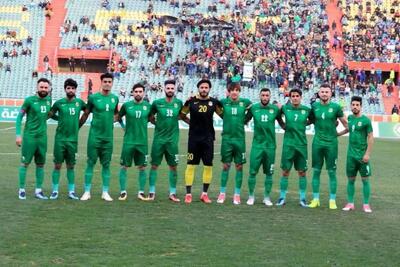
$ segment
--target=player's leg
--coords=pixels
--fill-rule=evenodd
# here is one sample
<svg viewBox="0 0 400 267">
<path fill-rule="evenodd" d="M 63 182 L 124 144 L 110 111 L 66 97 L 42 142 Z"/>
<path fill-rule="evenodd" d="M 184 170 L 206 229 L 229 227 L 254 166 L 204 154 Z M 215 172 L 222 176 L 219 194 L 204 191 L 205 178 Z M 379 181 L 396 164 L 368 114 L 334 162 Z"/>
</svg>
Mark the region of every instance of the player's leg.
<svg viewBox="0 0 400 267">
<path fill-rule="evenodd" d="M 249 193 L 249 197 L 247 203 L 249 205 L 254 205 L 255 197 L 254 193 L 255 189 L 256 181 L 256 176 L 262 163 L 262 162 L 266 156 L 264 157 L 263 149 L 261 149 L 255 146 L 254 145 L 251 149 L 250 154 L 250 165 L 248 183 Z"/>
<path fill-rule="evenodd" d="M 326 166 L 328 173 L 330 187 L 329 185 L 330 193 L 329 208 L 332 209 L 337 209 L 336 201 L 337 183 L 337 178 L 336 174 L 338 150 L 338 145 L 336 144 L 337 145 L 332 145 L 326 148 L 325 151 Z"/>
<path fill-rule="evenodd" d="M 35 152 L 37 148 L 37 146 L 34 138 L 31 138 L 24 136 L 23 139 L 21 151 L 21 163 L 19 169 L 19 199 L 24 200 L 26 199 L 26 193 L 25 189 L 26 183 L 26 177 L 27 169 L 33 158 Z"/>
<path fill-rule="evenodd" d="M 188 143 L 187 164 L 185 172 L 185 184 L 186 188 L 185 203 L 190 204 L 192 201 L 192 196 L 191 191 L 194 179 L 196 166 L 199 164 L 200 160 L 199 148 L 201 145 L 201 143 L 197 142 L 189 137 Z"/>
<path fill-rule="evenodd" d="M 243 177 L 243 165 L 246 161 L 245 139 L 241 141 L 238 141 L 234 142 L 234 144 L 233 155 L 236 168 L 235 183 L 235 188 L 233 202 L 235 204 L 240 204 L 240 194 L 242 185 Z"/>
<path fill-rule="evenodd" d="M 225 200 L 226 188 L 226 186 L 228 181 L 229 175 L 230 166 L 233 158 L 233 147 L 231 143 L 227 140 L 223 138 L 222 137 L 221 148 L 221 160 L 223 165 L 221 175 L 221 179 L 220 192 L 217 201 L 217 203 L 223 204 Z"/>
<path fill-rule="evenodd" d="M 109 194 L 110 179 L 111 177 L 110 168 L 111 158 L 112 160 L 113 142 L 111 141 L 105 141 L 107 142 L 102 142 L 102 148 L 99 152 L 99 156 L 100 162 L 102 166 L 102 198 L 106 201 L 111 201 L 113 200 Z"/>
<path fill-rule="evenodd" d="M 296 152 L 294 160 L 294 166 L 298 173 L 299 179 L 299 202 L 300 206 L 305 207 L 307 207 L 306 200 L 306 194 L 307 182 L 306 173 L 308 168 L 307 165 L 307 157 L 308 159 L 307 147 L 300 147 L 296 149 Z"/>
<path fill-rule="evenodd" d="M 272 190 L 273 181 L 273 177 L 275 161 L 275 149 L 265 149 L 266 153 L 266 159 L 263 164 L 263 173 L 265 174 L 264 191 L 264 198 L 263 203 L 267 206 L 271 206 L 272 203 L 270 199 L 270 194 Z M 282 205 L 285 203 L 279 203 Z"/>
<path fill-rule="evenodd" d="M 50 199 L 54 200 L 58 198 L 59 187 L 60 173 L 61 167 L 64 160 L 64 152 L 66 148 L 65 146 L 65 142 L 57 140 L 55 140 L 54 145 L 53 153 L 54 161 L 53 159 L 54 164 L 54 168 L 52 174 L 52 192 L 50 196 Z"/>
<path fill-rule="evenodd" d="M 85 201 L 90 199 L 91 198 L 91 194 L 90 193 L 92 184 L 93 172 L 94 167 L 97 161 L 98 155 L 99 157 L 98 151 L 100 148 L 96 141 L 91 135 L 89 135 L 87 145 L 87 165 L 85 170 L 84 193 L 81 198 L 81 200 Z"/>
<path fill-rule="evenodd" d="M 200 152 L 204 167 L 203 168 L 203 175 L 202 179 L 203 183 L 203 189 L 200 198 L 201 201 L 208 204 L 212 202 L 210 198 L 208 196 L 208 190 L 212 180 L 213 156 L 214 158 L 214 142 L 211 138 L 210 140 L 207 140 L 202 144 Z"/>
<path fill-rule="evenodd" d="M 34 157 L 36 166 L 36 182 L 35 197 L 39 199 L 48 199 L 48 197 L 44 195 L 42 188 L 43 183 L 44 179 L 44 165 L 46 160 L 47 144 L 47 138 L 45 137 L 37 139 L 37 149 L 36 149 Z"/>
<path fill-rule="evenodd" d="M 120 168 L 119 177 L 120 191 L 120 195 L 118 199 L 122 201 L 127 199 L 126 183 L 127 179 L 127 169 L 132 166 L 133 154 L 134 150 L 134 146 L 132 145 L 127 144 L 123 144 L 120 161 L 121 166 Z"/>
<path fill-rule="evenodd" d="M 67 146 L 65 158 L 67 171 L 68 191 L 68 198 L 71 199 L 76 200 L 80 199 L 76 196 L 75 189 L 75 176 L 74 167 L 76 163 L 76 154 L 78 150 L 78 146 L 77 142 L 67 142 L 66 145 Z"/>
<path fill-rule="evenodd" d="M 324 159 L 324 148 L 314 143 L 312 145 L 312 166 L 313 170 L 312 183 L 313 199 L 309 205 L 307 205 L 311 208 L 315 208 L 319 206 L 320 206 L 319 196 L 320 184 L 320 180 L 321 170 L 323 165 Z"/>
<path fill-rule="evenodd" d="M 177 196 L 176 188 L 177 182 L 177 167 L 179 160 L 179 152 L 178 143 L 168 143 L 165 155 L 167 163 L 169 166 L 169 199 L 174 202 L 180 202 L 180 200 Z"/>
<path fill-rule="evenodd" d="M 293 163 L 295 155 L 295 149 L 296 148 L 283 145 L 282 151 L 281 160 L 282 175 L 280 179 L 280 196 L 277 202 L 277 205 L 280 206 L 285 205 L 286 201 L 286 197 L 288 186 L 288 179 Z"/>
<path fill-rule="evenodd" d="M 356 159 L 349 156 L 347 156 L 346 165 L 346 174 L 348 178 L 347 189 L 347 196 L 348 202 L 342 210 L 347 211 L 354 210 L 355 206 L 354 207 L 354 202 L 355 186 L 356 176 L 359 168 L 359 164 Z"/>
<path fill-rule="evenodd" d="M 151 154 L 151 166 L 152 164 L 149 174 L 149 195 L 148 199 L 150 200 L 154 200 L 155 198 L 157 174 L 157 170 L 159 165 L 161 164 L 162 160 L 165 150 L 165 145 L 161 143 L 153 141 L 152 149 Z"/>
<path fill-rule="evenodd" d="M 373 211 L 372 210 L 369 203 L 370 193 L 370 184 L 371 168 L 369 162 L 367 163 L 362 162 L 360 168 L 360 173 L 362 181 L 363 187 L 363 208 L 364 212 L 370 213 Z"/>
<path fill-rule="evenodd" d="M 135 166 L 137 166 L 139 175 L 138 180 L 138 198 L 141 200 L 147 200 L 147 198 L 144 193 L 145 186 L 146 182 L 146 170 L 148 154 L 148 150 L 147 145 L 142 145 L 144 146 L 136 146 L 135 153 L 134 151 L 134 156 Z"/>
</svg>

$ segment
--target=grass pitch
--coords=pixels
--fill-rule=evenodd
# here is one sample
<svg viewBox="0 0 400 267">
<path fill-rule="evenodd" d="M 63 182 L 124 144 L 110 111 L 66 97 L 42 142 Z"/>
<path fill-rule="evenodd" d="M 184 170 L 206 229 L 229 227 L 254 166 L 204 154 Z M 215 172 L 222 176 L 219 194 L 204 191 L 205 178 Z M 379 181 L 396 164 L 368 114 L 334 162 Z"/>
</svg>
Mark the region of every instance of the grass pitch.
<svg viewBox="0 0 400 267">
<path fill-rule="evenodd" d="M 193 190 L 194 202 L 190 205 L 170 203 L 167 198 L 168 170 L 164 161 L 159 170 L 156 201 L 151 203 L 140 202 L 136 199 L 137 185 L 137 172 L 133 167 L 128 170 L 128 202 L 116 201 L 119 192 L 118 175 L 122 136 L 122 129 L 115 129 L 114 154 L 112 168 L 111 196 L 116 200 L 110 204 L 100 200 L 101 180 L 100 166 L 96 166 L 93 182 L 92 200 L 86 202 L 67 200 L 65 169 L 61 170 L 60 199 L 55 201 L 42 201 L 34 199 L 34 165 L 30 166 L 27 177 L 27 201 L 21 201 L 17 198 L 19 154 L 21 150 L 15 146 L 15 130 L 12 124 L 2 123 L 0 127 L 0 206 L 0 266 L 142 266 L 146 265 L 167 266 L 400 266 L 400 213 L 398 205 L 400 185 L 397 160 L 399 153 L 400 141 L 376 139 L 372 156 L 371 203 L 374 213 L 366 214 L 361 211 L 362 198 L 361 182 L 357 179 L 356 194 L 356 211 L 348 213 L 339 210 L 346 202 L 345 158 L 348 138 L 340 138 L 338 170 L 338 211 L 328 210 L 328 180 L 326 172 L 321 173 L 321 207 L 317 209 L 305 209 L 298 206 L 298 182 L 294 172 L 290 175 L 287 205 L 282 208 L 275 207 L 267 208 L 262 204 L 263 184 L 264 175 L 257 176 L 256 205 L 252 207 L 246 206 L 248 163 L 245 167 L 241 206 L 234 206 L 231 202 L 235 171 L 230 172 L 227 203 L 218 206 L 215 201 L 218 191 L 221 165 L 219 153 L 214 156 L 214 176 L 209 195 L 215 200 L 211 205 L 205 205 L 198 200 L 201 188 L 201 168 L 198 168 Z M 77 193 L 82 194 L 88 127 L 81 129 L 76 177 Z M 48 149 L 44 189 L 48 195 L 51 189 L 52 151 L 55 126 L 49 126 Z M 184 200 L 184 181 L 185 157 L 183 155 L 179 166 L 178 195 Z M 274 202 L 278 197 L 280 170 L 275 170 L 272 198 Z M 186 154 L 187 132 L 182 130 L 180 149 L 182 155 Z M 276 166 L 279 167 L 282 135 L 278 135 Z M 311 199 L 311 170 L 308 174 L 308 198 Z M 220 134 L 217 133 L 215 151 L 219 152 Z M 250 149 L 252 134 L 247 134 L 248 153 Z"/>
</svg>

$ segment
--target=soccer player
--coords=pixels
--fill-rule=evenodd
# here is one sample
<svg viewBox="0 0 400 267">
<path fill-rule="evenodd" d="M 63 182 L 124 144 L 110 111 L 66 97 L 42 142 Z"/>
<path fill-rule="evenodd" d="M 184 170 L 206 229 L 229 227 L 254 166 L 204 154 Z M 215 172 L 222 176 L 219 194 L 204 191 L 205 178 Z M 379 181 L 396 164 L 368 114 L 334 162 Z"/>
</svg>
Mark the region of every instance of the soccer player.
<svg viewBox="0 0 400 267">
<path fill-rule="evenodd" d="M 311 109 L 301 104 L 302 96 L 302 91 L 298 89 L 291 89 L 289 93 L 290 102 L 281 108 L 282 115 L 285 119 L 285 130 L 283 142 L 281 161 L 282 176 L 280 182 L 280 197 L 276 205 L 281 206 L 286 204 L 286 196 L 288 185 L 288 178 L 293 164 L 298 173 L 299 179 L 299 187 L 300 205 L 303 207 L 307 207 L 306 200 L 306 195 L 307 179 L 306 177 L 308 153 L 307 148 L 306 127 L 309 122 L 309 116 Z"/>
<path fill-rule="evenodd" d="M 218 100 L 209 96 L 209 94 L 211 87 L 211 83 L 208 79 L 204 79 L 197 82 L 198 94 L 185 102 L 181 112 L 182 119 L 186 119 L 189 120 L 186 116 L 190 113 L 189 134 L 188 143 L 187 165 L 185 173 L 186 192 L 185 203 L 190 204 L 192 201 L 192 196 L 191 191 L 195 173 L 196 166 L 200 164 L 200 158 L 203 162 L 203 191 L 200 197 L 200 200 L 205 203 L 210 203 L 212 202 L 207 193 L 210 184 L 212 179 L 212 170 L 214 151 L 215 130 L 213 124 L 213 118 L 214 112 L 221 116 L 222 112 L 222 106 Z"/>
<path fill-rule="evenodd" d="M 155 198 L 155 187 L 157 176 L 157 170 L 162 161 L 164 154 L 168 165 L 169 165 L 169 199 L 173 202 L 180 202 L 180 199 L 176 196 L 177 173 L 177 166 L 179 159 L 178 151 L 179 141 L 179 126 L 178 121 L 180 117 L 180 112 L 183 105 L 181 100 L 175 98 L 175 80 L 167 80 L 164 84 L 165 98 L 156 100 L 152 103 L 151 110 L 151 120 L 155 125 L 154 137 L 152 146 L 151 157 L 151 168 L 149 176 L 149 186 L 150 184 L 148 200 L 153 201 Z"/>
<path fill-rule="evenodd" d="M 42 78 L 37 81 L 37 93 L 33 96 L 27 97 L 22 106 L 16 120 L 16 145 L 20 147 L 22 144 L 21 159 L 21 164 L 19 168 L 19 199 L 23 200 L 26 199 L 25 184 L 26 186 L 26 175 L 27 169 L 34 156 L 36 167 L 36 180 L 35 197 L 44 200 L 49 198 L 44 195 L 42 188 L 44 177 L 44 170 L 43 168 L 46 160 L 47 144 L 47 120 L 51 105 L 51 99 L 49 96 L 51 83 L 48 79 Z M 25 114 L 27 115 L 24 131 L 23 138 L 21 136 L 21 130 L 22 120 Z"/>
<path fill-rule="evenodd" d="M 241 98 L 239 97 L 241 89 L 239 83 L 231 83 L 228 88 L 229 96 L 221 101 L 223 108 L 223 125 L 221 149 L 221 158 L 223 165 L 221 176 L 221 186 L 219 195 L 217 201 L 220 204 L 224 203 L 226 196 L 226 187 L 229 176 L 229 170 L 233 159 L 236 166 L 235 189 L 233 201 L 234 205 L 239 205 L 241 201 L 240 198 L 240 193 L 243 177 L 243 165 L 246 161 L 245 133 L 244 129 L 245 121 L 245 116 L 251 104 L 250 99 Z"/>
<path fill-rule="evenodd" d="M 109 73 L 105 73 L 100 76 L 101 82 L 101 91 L 97 93 L 90 95 L 88 101 L 86 109 L 80 120 L 80 127 L 84 124 L 91 112 L 93 116 L 90 128 L 87 146 L 87 166 L 85 172 L 85 191 L 80 200 L 86 201 L 92 197 L 90 192 L 92 183 L 93 170 L 98 158 L 99 158 L 102 166 L 102 179 L 103 181 L 102 194 L 101 198 L 106 201 L 111 201 L 113 200 L 109 194 L 110 174 L 110 162 L 112 157 L 113 145 L 113 136 L 114 120 L 116 119 L 118 112 L 118 97 L 110 92 L 113 84 L 113 76 Z"/>
<path fill-rule="evenodd" d="M 362 102 L 362 98 L 358 96 L 353 96 L 351 100 L 351 109 L 353 114 L 348 117 L 348 130 L 341 131 L 340 135 L 350 131 L 349 136 L 349 141 L 346 166 L 346 171 L 348 178 L 347 190 L 348 198 L 348 202 L 342 210 L 347 211 L 354 210 L 354 204 L 355 180 L 358 172 L 360 173 L 363 185 L 363 211 L 371 214 L 372 210 L 369 204 L 370 188 L 369 178 L 371 175 L 370 159 L 373 143 L 373 131 L 370 119 L 367 117 L 361 114 Z"/>
<path fill-rule="evenodd" d="M 328 173 L 330 186 L 330 192 L 329 209 L 337 209 L 336 200 L 337 179 L 336 174 L 336 168 L 338 152 L 338 134 L 336 130 L 337 119 L 339 119 L 343 126 L 347 129 L 347 121 L 343 113 L 341 106 L 335 103 L 331 102 L 332 90 L 328 84 L 321 84 L 318 94 L 321 102 L 315 102 L 312 106 L 310 116 L 311 120 L 314 124 L 315 130 L 312 147 L 312 164 L 313 172 L 312 183 L 313 199 L 309 205 L 310 208 L 315 208 L 320 206 L 319 194 L 320 184 L 320 176 L 322 167 L 325 162 Z"/>
<path fill-rule="evenodd" d="M 76 98 L 76 90 L 78 85 L 76 81 L 72 79 L 67 79 L 64 83 L 64 88 L 66 95 L 66 97 L 55 102 L 52 107 L 49 115 L 50 117 L 57 116 L 58 124 L 55 137 L 54 146 L 54 167 L 52 175 L 52 192 L 50 199 L 58 199 L 60 171 L 63 162 L 66 162 L 68 186 L 68 198 L 76 200 L 80 199 L 75 195 L 75 185 L 74 181 L 75 179 L 74 166 L 76 162 L 75 155 L 77 153 L 79 125 L 80 113 L 86 109 L 86 105 L 83 100 Z"/>
<path fill-rule="evenodd" d="M 260 89 L 260 102 L 252 105 L 246 115 L 246 123 L 253 118 L 254 124 L 254 133 L 251 151 L 250 154 L 250 167 L 248 183 L 249 191 L 249 197 L 247 201 L 247 205 L 254 205 L 255 199 L 254 193 L 256 182 L 256 176 L 261 165 L 263 166 L 263 171 L 266 176 L 265 181 L 264 199 L 263 203 L 268 206 L 272 206 L 272 203 L 270 199 L 270 194 L 272 186 L 272 177 L 274 169 L 276 144 L 275 121 L 276 120 L 282 124 L 279 107 L 273 104 L 270 104 L 271 91 L 267 88 Z"/>
<path fill-rule="evenodd" d="M 144 193 L 144 189 L 146 182 L 146 172 L 145 170 L 147 165 L 148 151 L 148 139 L 147 128 L 151 110 L 151 106 L 148 102 L 143 100 L 145 89 L 140 83 L 133 85 L 132 92 L 133 100 L 123 104 L 119 112 L 118 118 L 119 122 L 125 116 L 126 122 L 124 138 L 120 161 L 121 165 L 119 177 L 120 185 L 120 193 L 119 200 L 126 200 L 127 198 L 126 184 L 127 174 L 127 168 L 131 166 L 133 160 L 139 171 L 139 185 L 138 198 L 141 200 L 147 200 L 147 199 Z"/>
</svg>

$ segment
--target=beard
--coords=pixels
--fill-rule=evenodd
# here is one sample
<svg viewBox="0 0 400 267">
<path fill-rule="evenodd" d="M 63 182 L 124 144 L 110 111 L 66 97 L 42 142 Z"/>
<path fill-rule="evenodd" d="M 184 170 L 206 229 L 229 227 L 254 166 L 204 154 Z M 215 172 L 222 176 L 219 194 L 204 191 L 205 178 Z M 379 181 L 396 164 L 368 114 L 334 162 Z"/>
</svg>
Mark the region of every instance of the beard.
<svg viewBox="0 0 400 267">
<path fill-rule="evenodd" d="M 75 97 L 76 96 L 75 93 L 70 93 L 72 92 L 66 94 L 67 96 L 67 98 L 71 99 Z"/>
<path fill-rule="evenodd" d="M 208 92 L 201 92 L 198 94 L 202 97 L 207 97 L 208 96 Z"/>
<path fill-rule="evenodd" d="M 167 97 L 173 97 L 174 95 L 174 93 L 172 92 L 167 92 L 165 93 Z"/>
<path fill-rule="evenodd" d="M 139 102 L 144 98 L 140 96 L 136 96 L 134 97 L 135 101 Z"/>
<path fill-rule="evenodd" d="M 48 92 L 40 91 L 39 90 L 38 95 L 42 98 L 46 98 L 44 97 L 48 96 Z"/>
<path fill-rule="evenodd" d="M 354 109 L 353 108 L 352 113 L 356 115 L 360 113 L 360 110 L 356 110 Z"/>
<path fill-rule="evenodd" d="M 264 101 L 266 100 L 262 101 L 264 100 L 261 101 L 262 105 L 264 105 L 265 106 L 269 104 L 269 101 Z"/>
</svg>

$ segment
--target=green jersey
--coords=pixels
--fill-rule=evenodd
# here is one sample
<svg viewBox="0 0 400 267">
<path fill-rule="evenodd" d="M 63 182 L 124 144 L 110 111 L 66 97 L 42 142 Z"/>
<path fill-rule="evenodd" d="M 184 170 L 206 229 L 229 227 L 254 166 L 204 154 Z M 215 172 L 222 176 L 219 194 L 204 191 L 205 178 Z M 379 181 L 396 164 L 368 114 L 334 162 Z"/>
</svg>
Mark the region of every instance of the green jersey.
<svg viewBox="0 0 400 267">
<path fill-rule="evenodd" d="M 167 102 L 165 98 L 164 98 L 153 101 L 151 108 L 151 113 L 155 114 L 156 118 L 155 131 L 154 136 L 154 140 L 160 142 L 172 142 L 174 143 L 179 141 L 179 124 L 178 122 L 179 118 L 179 114 L 183 106 L 183 104 L 181 100 L 173 98 L 171 102 Z"/>
<path fill-rule="evenodd" d="M 315 131 L 315 135 L 313 141 L 315 144 L 322 145 L 337 145 L 337 139 L 336 124 L 337 118 L 340 118 L 344 116 L 342 109 L 337 103 L 330 102 L 326 105 L 322 105 L 319 101 L 313 104 L 311 111 L 311 119 L 314 123 Z"/>
<path fill-rule="evenodd" d="M 77 142 L 78 140 L 79 124 L 80 112 L 86 109 L 86 105 L 83 100 L 76 98 L 71 100 L 64 98 L 55 102 L 52 107 L 51 110 L 54 114 L 58 115 L 58 126 L 56 130 L 56 134 L 55 139 L 61 141 L 70 141 Z"/>
<path fill-rule="evenodd" d="M 285 118 L 285 130 L 283 144 L 289 146 L 307 146 L 306 129 L 307 123 L 310 115 L 311 109 L 303 105 L 299 105 L 298 107 L 294 107 L 291 103 L 286 105 L 282 106 L 282 113 Z"/>
<path fill-rule="evenodd" d="M 48 114 L 50 110 L 51 106 L 51 98 L 48 96 L 44 98 L 40 98 L 39 96 L 36 95 L 26 98 L 21 108 L 27 115 L 24 131 L 24 136 L 35 137 L 47 137 L 47 124 Z"/>
<path fill-rule="evenodd" d="M 125 116 L 126 122 L 124 138 L 124 144 L 141 145 L 147 145 L 148 139 L 147 131 L 147 127 L 149 116 L 151 109 L 151 105 L 147 101 L 143 101 L 139 103 L 134 101 L 130 101 L 123 104 L 119 112 L 119 118 Z"/>
<path fill-rule="evenodd" d="M 114 115 L 117 110 L 118 106 L 118 98 L 115 94 L 104 95 L 99 92 L 89 96 L 87 107 L 90 112 L 92 112 L 93 117 L 92 118 L 90 130 L 89 134 L 90 138 L 105 140 L 109 141 L 113 139 Z"/>
<path fill-rule="evenodd" d="M 373 132 L 372 126 L 371 122 L 369 118 L 363 115 L 359 117 L 352 115 L 348 116 L 349 138 L 348 155 L 357 158 L 362 159 L 368 146 L 367 137 L 369 133 Z"/>
<path fill-rule="evenodd" d="M 234 102 L 231 98 L 226 98 L 221 100 L 221 103 L 223 107 L 223 126 L 222 137 L 232 139 L 244 139 L 245 137 L 244 126 L 246 113 L 251 103 L 250 99 L 240 98 Z"/>
<path fill-rule="evenodd" d="M 260 103 L 256 103 L 251 106 L 246 116 L 247 121 L 253 117 L 254 125 L 254 134 L 252 146 L 256 146 L 266 148 L 276 148 L 275 120 L 280 114 L 279 108 L 275 105 L 271 104 L 264 106 Z"/>
</svg>

